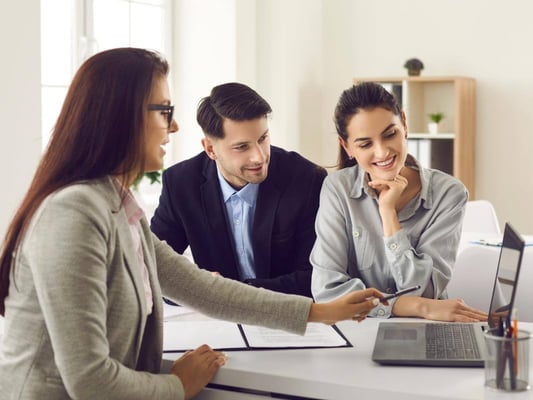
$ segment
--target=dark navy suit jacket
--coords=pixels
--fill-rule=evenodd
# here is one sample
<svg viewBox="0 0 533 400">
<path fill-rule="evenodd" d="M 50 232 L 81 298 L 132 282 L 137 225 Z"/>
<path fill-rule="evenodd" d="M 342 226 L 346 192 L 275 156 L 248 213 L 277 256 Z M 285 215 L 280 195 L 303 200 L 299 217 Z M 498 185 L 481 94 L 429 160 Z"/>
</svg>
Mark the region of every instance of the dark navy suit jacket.
<svg viewBox="0 0 533 400">
<path fill-rule="evenodd" d="M 252 239 L 256 275 L 256 279 L 246 281 L 252 285 L 286 293 L 300 294 L 311 297 L 310 282 L 312 269 L 309 256 L 316 237 L 314 227 L 321 186 L 327 172 L 298 154 L 271 146 L 271 156 L 267 179 L 260 184 L 255 212 Z M 163 174 L 163 187 L 159 204 L 151 221 L 151 229 L 160 239 L 164 240 L 178 252 L 182 254 L 189 245 L 195 261 L 202 268 L 219 272 L 225 277 L 239 280 L 238 263 L 217 174 L 215 162 L 203 152 L 196 156 L 168 168 Z"/>
</svg>

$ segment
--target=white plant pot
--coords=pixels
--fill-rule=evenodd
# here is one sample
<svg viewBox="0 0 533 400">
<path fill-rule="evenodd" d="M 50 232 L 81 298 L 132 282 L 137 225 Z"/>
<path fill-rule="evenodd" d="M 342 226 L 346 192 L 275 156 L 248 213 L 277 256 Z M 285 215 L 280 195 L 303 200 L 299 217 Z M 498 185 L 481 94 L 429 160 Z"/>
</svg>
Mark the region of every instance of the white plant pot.
<svg viewBox="0 0 533 400">
<path fill-rule="evenodd" d="M 438 132 L 438 130 L 439 124 L 434 122 L 430 122 L 429 124 L 428 122 L 428 130 L 430 134 L 437 134 Z"/>
</svg>

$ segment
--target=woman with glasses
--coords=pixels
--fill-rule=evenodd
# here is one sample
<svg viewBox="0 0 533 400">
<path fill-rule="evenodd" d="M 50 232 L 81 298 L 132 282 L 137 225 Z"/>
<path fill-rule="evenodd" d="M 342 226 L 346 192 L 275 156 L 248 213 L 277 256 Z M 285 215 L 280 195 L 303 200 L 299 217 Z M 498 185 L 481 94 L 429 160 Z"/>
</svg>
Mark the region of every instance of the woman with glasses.
<svg viewBox="0 0 533 400">
<path fill-rule="evenodd" d="M 0 343 L 0 391 L 3 399 L 188 399 L 199 392 L 225 362 L 225 356 L 205 345 L 186 353 L 174 363 L 170 374 L 159 374 L 162 357 L 162 295 L 213 317 L 304 333 L 308 321 L 331 323 L 345 319 L 362 320 L 383 296 L 375 289 L 357 291 L 327 304 L 315 304 L 308 298 L 271 292 L 217 276 L 198 268 L 151 234 L 148 223 L 128 188 L 140 173 L 160 170 L 170 134 L 177 131 L 167 82 L 168 66 L 158 53 L 140 49 L 124 48 L 102 52 L 87 60 L 74 77 L 47 148 L 43 155 L 30 187 L 8 229 L 0 257 L 0 314 L 5 316 L 5 330 Z"/>
</svg>

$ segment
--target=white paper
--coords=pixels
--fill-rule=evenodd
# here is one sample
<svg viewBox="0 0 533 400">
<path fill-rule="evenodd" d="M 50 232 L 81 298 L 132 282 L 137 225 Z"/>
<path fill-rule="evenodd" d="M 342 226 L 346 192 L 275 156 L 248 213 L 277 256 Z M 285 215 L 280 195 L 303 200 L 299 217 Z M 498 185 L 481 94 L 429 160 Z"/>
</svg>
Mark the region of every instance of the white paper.
<svg viewBox="0 0 533 400">
<path fill-rule="evenodd" d="M 163 351 L 182 351 L 194 349 L 205 343 L 214 349 L 225 349 L 246 348 L 246 344 L 244 340 L 237 324 L 230 322 L 216 320 L 202 321 L 188 321 L 179 320 L 164 322 L 163 337 Z"/>
<path fill-rule="evenodd" d="M 258 326 L 246 325 L 242 325 L 246 338 L 250 347 L 261 348 L 273 348 L 278 347 L 282 348 L 299 347 L 334 347 L 347 345 L 346 340 L 331 326 L 319 323 L 308 323 L 307 329 L 304 336 L 290 333 L 280 330 L 271 329 Z"/>
<path fill-rule="evenodd" d="M 476 238 L 470 241 L 470 243 L 475 244 L 477 244 L 489 246 L 501 247 L 502 245 L 502 237 L 500 236 L 498 237 L 494 237 Z M 522 235 L 522 237 L 525 242 L 525 246 L 533 246 L 533 236 L 529 235 Z"/>
</svg>

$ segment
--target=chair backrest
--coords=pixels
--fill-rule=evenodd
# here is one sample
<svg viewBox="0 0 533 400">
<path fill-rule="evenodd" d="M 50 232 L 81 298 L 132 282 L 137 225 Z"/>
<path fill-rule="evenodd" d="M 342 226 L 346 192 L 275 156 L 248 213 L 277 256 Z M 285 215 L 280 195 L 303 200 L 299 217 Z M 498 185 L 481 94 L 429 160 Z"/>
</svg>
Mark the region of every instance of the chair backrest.
<svg viewBox="0 0 533 400">
<path fill-rule="evenodd" d="M 517 311 L 517 316 L 519 321 L 529 322 L 533 322 L 533 296 L 530 289 L 533 287 L 533 249 L 527 245 L 522 260 L 522 263 L 519 281 L 514 305 Z"/>
<path fill-rule="evenodd" d="M 500 236 L 501 232 L 500 225 L 493 205 L 488 200 L 475 200 L 467 202 L 466 207 L 462 230 L 464 232 L 472 232 L 488 234 L 492 234 L 495 236 Z"/>
<path fill-rule="evenodd" d="M 480 310 L 488 312 L 500 251 L 500 247 L 468 244 L 458 253 L 452 273 L 452 277 L 447 287 L 448 298 L 462 298 L 467 304 Z M 517 310 L 519 321 L 533 322 L 533 296 L 530 291 L 533 286 L 533 247 L 526 246 L 523 257 L 514 305 Z"/>
<path fill-rule="evenodd" d="M 491 297 L 498 261 L 500 248 L 477 245 L 465 247 L 460 253 L 459 251 L 452 273 L 452 277 L 447 287 L 448 298 L 462 298 L 468 305 L 488 313 Z"/>
</svg>

